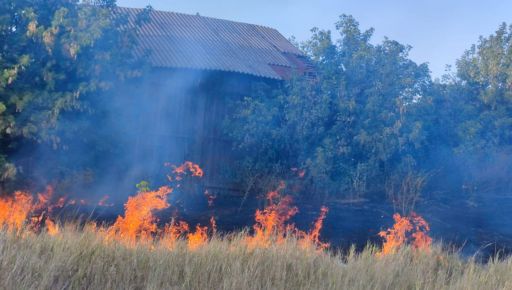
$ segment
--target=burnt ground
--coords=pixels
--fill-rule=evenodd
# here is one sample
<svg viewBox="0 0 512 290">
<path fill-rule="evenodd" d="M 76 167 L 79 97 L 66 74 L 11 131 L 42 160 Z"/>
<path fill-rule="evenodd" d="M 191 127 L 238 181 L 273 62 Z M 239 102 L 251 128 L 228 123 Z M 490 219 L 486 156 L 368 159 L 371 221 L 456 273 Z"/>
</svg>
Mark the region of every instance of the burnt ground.
<svg viewBox="0 0 512 290">
<path fill-rule="evenodd" d="M 484 259 L 497 254 L 512 254 L 512 195 L 495 193 L 463 200 L 458 197 L 446 194 L 434 196 L 430 196 L 418 203 L 416 210 L 430 224 L 432 237 L 436 241 L 441 241 L 448 247 L 458 250 L 464 256 L 476 256 Z M 321 234 L 322 240 L 330 242 L 333 248 L 345 250 L 354 245 L 360 250 L 369 242 L 378 244 L 382 240 L 377 236 L 378 232 L 393 225 L 393 208 L 388 201 L 368 200 L 351 203 L 347 202 L 333 201 L 323 203 L 315 200 L 304 200 L 296 202 L 299 212 L 292 221 L 302 230 L 308 230 L 319 214 L 321 205 L 326 205 L 329 209 Z M 229 232 L 252 227 L 255 209 L 264 207 L 262 198 L 251 198 L 244 200 L 238 196 L 216 197 L 213 207 L 208 207 L 203 195 L 190 198 L 171 200 L 172 208 L 157 214 L 163 224 L 174 216 L 193 225 L 198 224 L 207 225 L 211 216 L 215 216 L 219 231 Z M 122 204 L 111 207 L 68 206 L 59 213 L 60 218 L 67 220 L 79 218 L 83 220 L 95 220 L 107 223 L 113 223 L 116 217 L 123 212 Z"/>
</svg>

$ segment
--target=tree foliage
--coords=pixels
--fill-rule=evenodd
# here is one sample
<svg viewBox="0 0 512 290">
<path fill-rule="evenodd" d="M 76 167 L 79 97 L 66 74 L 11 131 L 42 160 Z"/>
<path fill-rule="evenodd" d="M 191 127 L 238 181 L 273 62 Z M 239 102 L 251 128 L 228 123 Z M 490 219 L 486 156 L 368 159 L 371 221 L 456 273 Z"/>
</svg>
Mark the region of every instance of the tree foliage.
<svg viewBox="0 0 512 290">
<path fill-rule="evenodd" d="M 486 153 L 502 151 L 511 145 L 512 119 L 512 28 L 503 24 L 496 33 L 487 38 L 483 38 L 457 61 L 457 72 L 445 76 L 443 80 L 432 81 L 427 64 L 417 64 L 408 58 L 410 47 L 386 38 L 376 45 L 372 40 L 373 29 L 362 31 L 354 17 L 342 15 L 336 25 L 338 36 L 335 40 L 331 31 L 313 29 L 311 38 L 300 46 L 315 65 L 318 75 L 316 80 L 295 79 L 273 93 L 267 91 L 256 93 L 235 104 L 235 117 L 231 120 L 228 132 L 235 141 L 242 161 L 235 170 L 243 181 L 254 180 L 250 175 L 268 177 L 259 187 L 264 187 L 283 179 L 290 179 L 298 167 L 306 173 L 301 182 L 303 192 L 328 194 L 340 197 L 382 196 L 385 191 L 394 202 L 414 204 L 431 172 L 450 175 L 448 163 L 471 160 L 482 166 L 481 160 L 467 157 L 485 149 Z M 400 195 L 400 201 L 394 199 Z"/>
<path fill-rule="evenodd" d="M 409 47 L 388 39 L 377 45 L 370 43 L 373 30 L 361 31 L 354 17 L 343 15 L 336 26 L 340 38 L 334 41 L 330 31 L 314 29 L 311 39 L 303 44 L 302 48 L 316 65 L 318 76 L 317 81 L 294 80 L 280 91 L 270 95 L 266 94 L 244 100 L 234 122 L 239 125 L 231 128 L 230 132 L 241 148 L 253 152 L 241 155 L 248 156 L 251 170 L 262 169 L 269 164 L 278 164 L 279 168 L 273 172 L 277 178 L 288 176 L 291 168 L 300 168 L 305 171 L 311 189 L 316 192 L 359 195 L 371 189 L 370 179 L 374 185 L 386 181 L 390 174 L 404 166 L 413 167 L 415 159 L 427 141 L 421 118 L 417 114 L 431 83 L 427 64 L 418 65 L 408 58 Z"/>
<path fill-rule="evenodd" d="M 428 183 L 425 173 L 435 171 L 445 175 L 453 174 L 449 162 L 475 165 L 457 169 L 482 173 L 482 164 L 510 164 L 512 137 L 512 27 L 504 24 L 491 36 L 483 37 L 458 60 L 455 72 L 447 75 L 440 81 L 432 81 L 427 64 L 417 64 L 408 57 L 411 47 L 386 38 L 377 44 L 373 39 L 373 29 L 361 30 L 358 22 L 351 16 L 341 15 L 334 32 L 315 28 L 310 39 L 299 46 L 315 66 L 317 75 L 312 79 L 299 76 L 277 87 L 263 84 L 242 100 L 229 104 L 234 115 L 226 121 L 226 131 L 232 139 L 239 158 L 231 172 L 249 189 L 266 189 L 284 179 L 295 184 L 293 188 L 303 193 L 328 195 L 345 198 L 380 197 L 387 195 L 405 211 L 408 206 L 415 204 L 422 189 Z M 75 174 L 66 165 L 74 166 L 71 154 L 59 154 L 75 143 L 89 156 L 79 156 L 88 162 L 88 167 L 98 167 L 97 159 L 116 145 L 108 141 L 109 130 L 101 127 L 110 94 L 116 85 L 140 75 L 144 65 L 132 55 L 137 38 L 122 14 L 117 14 L 114 0 L 48 0 L 4 0 L 0 5 L 0 182 L 3 186 L 26 170 L 30 153 L 41 144 L 54 148 L 58 160 L 48 168 L 68 176 Z M 512 173 L 512 166 L 503 166 L 490 172 L 501 172 L 502 184 Z M 144 13 L 139 20 L 145 21 Z"/>
<path fill-rule="evenodd" d="M 506 146 L 512 144 L 512 27 L 503 23 L 495 33 L 487 38 L 481 37 L 478 44 L 471 47 L 457 62 L 457 81 L 455 85 L 460 94 L 461 99 L 460 106 L 465 117 L 458 129 L 458 134 L 463 143 L 478 149 L 483 149 L 489 146 L 494 147 Z"/>
<path fill-rule="evenodd" d="M 128 29 L 122 16 L 115 12 L 115 1 L 110 0 L 94 1 L 60 0 L 41 1 L 37 0 L 5 0 L 0 3 L 0 126 L 2 181 L 12 179 L 19 168 L 8 160 L 22 148 L 31 144 L 44 143 L 50 144 L 56 149 L 66 149 L 66 140 L 85 138 L 81 131 L 86 130 L 84 121 L 87 115 L 95 111 L 102 94 L 113 88 L 113 83 L 137 75 L 136 61 L 131 56 L 131 50 L 134 40 L 132 32 Z"/>
</svg>

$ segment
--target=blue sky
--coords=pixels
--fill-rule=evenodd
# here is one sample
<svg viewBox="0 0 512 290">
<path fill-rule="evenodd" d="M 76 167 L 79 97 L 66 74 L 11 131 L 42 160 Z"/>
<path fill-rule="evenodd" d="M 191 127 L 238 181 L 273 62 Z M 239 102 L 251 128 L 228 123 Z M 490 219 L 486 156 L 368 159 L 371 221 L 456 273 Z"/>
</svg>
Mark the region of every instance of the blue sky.
<svg viewBox="0 0 512 290">
<path fill-rule="evenodd" d="M 118 5 L 129 7 L 143 7 L 150 4 L 156 9 L 187 13 L 245 22 L 273 27 L 277 29 L 286 37 L 294 36 L 299 40 L 309 39 L 311 27 L 332 29 L 340 14 L 351 14 L 360 22 L 362 29 L 375 27 L 374 42 L 380 41 L 386 36 L 399 42 L 413 46 L 410 57 L 418 63 L 428 62 L 433 75 L 437 77 L 443 74 L 447 64 L 452 65 L 470 45 L 476 43 L 480 35 L 486 36 L 494 32 L 502 22 L 512 23 L 512 0 L 364 0 L 261 0 L 257 1 L 247 0 L 118 0 Z"/>
</svg>

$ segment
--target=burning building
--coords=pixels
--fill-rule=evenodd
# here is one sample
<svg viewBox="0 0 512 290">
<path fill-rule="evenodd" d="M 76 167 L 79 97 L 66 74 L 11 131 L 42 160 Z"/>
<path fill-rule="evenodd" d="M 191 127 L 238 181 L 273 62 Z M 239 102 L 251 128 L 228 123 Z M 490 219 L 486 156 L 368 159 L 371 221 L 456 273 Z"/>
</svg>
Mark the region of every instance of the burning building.
<svg viewBox="0 0 512 290">
<path fill-rule="evenodd" d="M 275 87 L 295 75 L 308 75 L 314 73 L 305 55 L 276 30 L 268 27 L 200 16 L 160 11 L 149 11 L 149 20 L 140 26 L 135 25 L 141 9 L 119 8 L 120 12 L 127 15 L 128 23 L 137 29 L 138 42 L 136 55 L 147 60 L 151 67 L 150 72 L 137 82 L 119 89 L 119 94 L 113 107 L 115 119 L 118 125 L 114 131 L 122 132 L 120 146 L 126 149 L 125 153 L 135 165 L 126 174 L 132 179 L 152 178 L 142 175 L 163 176 L 162 172 L 154 169 L 162 169 L 164 162 L 177 164 L 185 160 L 190 160 L 199 164 L 209 173 L 203 180 L 205 187 L 211 191 L 230 190 L 234 187 L 223 174 L 223 169 L 229 165 L 233 158 L 230 152 L 230 143 L 221 129 L 222 122 L 229 114 L 226 101 L 240 99 L 248 95 L 255 86 Z"/>
</svg>

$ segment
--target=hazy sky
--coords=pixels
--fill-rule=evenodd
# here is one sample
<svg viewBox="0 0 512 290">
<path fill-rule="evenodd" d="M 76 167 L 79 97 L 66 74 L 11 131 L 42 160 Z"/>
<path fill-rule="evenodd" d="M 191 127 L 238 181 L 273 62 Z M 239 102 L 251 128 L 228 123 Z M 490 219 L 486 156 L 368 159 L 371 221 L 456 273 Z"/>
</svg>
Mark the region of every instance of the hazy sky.
<svg viewBox="0 0 512 290">
<path fill-rule="evenodd" d="M 315 27 L 332 29 L 340 14 L 351 14 L 358 20 L 364 30 L 371 27 L 375 28 L 374 41 L 380 41 L 386 36 L 399 42 L 413 46 L 410 57 L 417 62 L 428 62 L 434 76 L 442 75 L 447 64 L 453 64 L 471 44 L 476 43 L 480 35 L 486 36 L 494 32 L 502 22 L 512 23 L 512 0 L 336 0 L 258 0 L 118 0 L 118 6 L 141 7 L 151 4 L 155 9 L 195 14 L 268 26 L 278 29 L 286 37 L 294 36 L 299 40 L 304 40 L 310 37 L 310 28 Z"/>
</svg>

